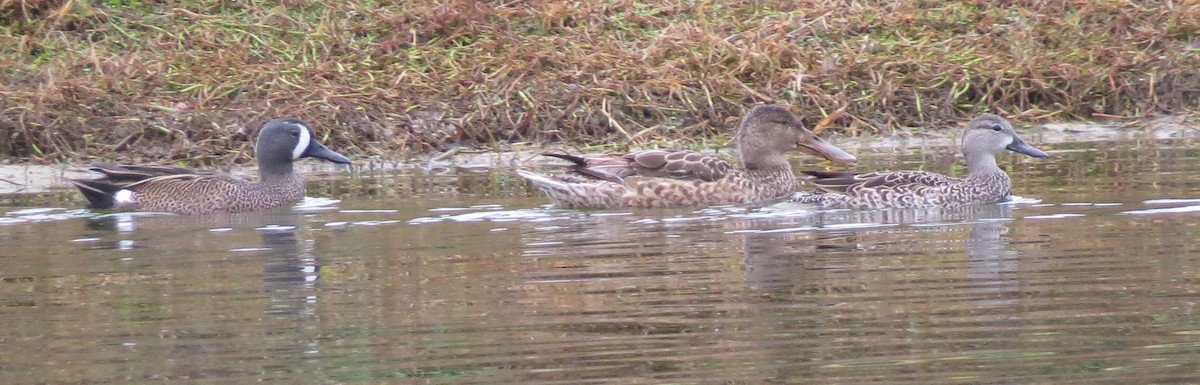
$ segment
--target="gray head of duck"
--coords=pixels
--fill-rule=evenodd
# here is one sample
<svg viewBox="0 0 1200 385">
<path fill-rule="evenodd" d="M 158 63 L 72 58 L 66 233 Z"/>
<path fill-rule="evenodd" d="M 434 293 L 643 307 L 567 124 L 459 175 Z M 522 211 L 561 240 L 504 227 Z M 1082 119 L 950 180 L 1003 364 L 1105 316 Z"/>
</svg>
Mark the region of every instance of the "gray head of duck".
<svg viewBox="0 0 1200 385">
<path fill-rule="evenodd" d="M 307 124 L 297 119 L 275 119 L 266 123 L 260 131 L 256 142 L 255 153 L 259 167 L 261 176 L 267 178 L 274 176 L 289 176 L 292 172 L 292 163 L 302 158 L 309 157 L 322 159 L 339 164 L 350 164 L 350 160 L 344 156 L 327 148 L 316 140 Z"/>
<path fill-rule="evenodd" d="M 786 156 L 787 152 L 798 150 L 808 154 L 824 158 L 839 163 L 853 163 L 857 161 L 855 157 L 834 146 L 804 127 L 799 118 L 784 107 L 777 105 L 758 105 L 749 111 L 741 120 L 737 136 L 737 142 L 744 165 L 750 169 L 773 167 L 790 167 Z"/>
<path fill-rule="evenodd" d="M 962 137 L 962 151 L 968 158 L 968 165 L 973 154 L 984 155 L 989 158 L 993 158 L 996 153 L 1007 150 L 1038 158 L 1045 158 L 1049 156 L 1047 153 L 1028 144 L 1017 135 L 1009 121 L 994 114 L 984 113 L 973 119 L 967 126 Z"/>
</svg>

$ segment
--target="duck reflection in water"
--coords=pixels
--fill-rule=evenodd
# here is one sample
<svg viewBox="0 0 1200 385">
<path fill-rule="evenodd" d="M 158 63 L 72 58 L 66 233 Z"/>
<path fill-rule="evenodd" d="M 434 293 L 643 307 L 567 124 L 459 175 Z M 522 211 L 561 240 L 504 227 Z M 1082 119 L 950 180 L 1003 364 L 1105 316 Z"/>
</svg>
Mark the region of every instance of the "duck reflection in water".
<svg viewBox="0 0 1200 385">
<path fill-rule="evenodd" d="M 800 219 L 799 229 L 811 226 L 812 230 L 785 233 L 749 232 L 743 234 L 742 246 L 748 284 L 755 289 L 796 293 L 829 292 L 855 292 L 872 290 L 862 280 L 862 274 L 881 273 L 880 258 L 902 249 L 922 249 L 932 253 L 955 253 L 965 251 L 965 273 L 970 282 L 970 289 L 978 307 L 1002 306 L 1011 302 L 998 298 L 1016 290 L 1012 287 L 1019 262 L 1017 252 L 1008 249 L 1006 222 L 1012 219 L 1012 206 L 1007 204 L 980 204 L 946 208 L 898 209 L 863 211 L 831 211 Z M 969 228 L 965 241 L 956 236 L 911 237 L 906 236 L 896 237 L 897 233 L 921 234 L 962 233 Z"/>
<path fill-rule="evenodd" d="M 280 226 L 272 228 L 260 229 L 263 244 L 266 249 L 263 271 L 263 278 L 267 292 L 271 294 L 271 302 L 267 311 L 268 315 L 282 316 L 291 315 L 312 315 L 317 298 L 314 289 L 320 273 L 320 266 L 313 252 L 314 241 L 297 238 L 297 226 Z"/>
<path fill-rule="evenodd" d="M 203 216 L 184 216 L 137 213 L 115 213 L 88 218 L 85 226 L 98 238 L 92 248 L 120 250 L 132 253 L 127 259 L 146 258 L 142 255 L 161 256 L 152 252 L 160 247 L 157 243 L 171 238 L 174 250 L 181 251 L 181 239 L 191 238 L 196 253 L 207 253 L 206 248 L 214 244 L 213 235 L 229 231 L 255 231 L 260 239 L 261 247 L 231 249 L 239 259 L 251 255 L 262 255 L 262 281 L 270 299 L 265 314 L 275 316 L 311 315 L 316 301 L 315 286 L 319 278 L 320 268 L 318 260 L 313 254 L 314 241 L 299 238 L 297 229 L 303 225 L 303 218 L 285 208 L 264 212 L 237 214 L 219 214 Z"/>
</svg>

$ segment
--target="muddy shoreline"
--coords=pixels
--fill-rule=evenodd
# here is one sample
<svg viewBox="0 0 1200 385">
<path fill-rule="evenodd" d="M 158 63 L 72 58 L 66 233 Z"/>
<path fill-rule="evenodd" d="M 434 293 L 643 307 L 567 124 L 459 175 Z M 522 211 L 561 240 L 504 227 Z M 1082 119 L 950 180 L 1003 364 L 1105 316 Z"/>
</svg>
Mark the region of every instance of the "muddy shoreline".
<svg viewBox="0 0 1200 385">
<path fill-rule="evenodd" d="M 46 162 L 109 158 L 114 154 L 144 161 L 169 160 L 195 165 L 244 161 L 252 150 L 248 140 L 263 122 L 279 116 L 308 120 L 325 145 L 383 156 L 398 152 L 435 153 L 462 142 L 485 147 L 494 143 L 567 143 L 601 146 L 616 142 L 668 144 L 683 137 L 695 142 L 731 132 L 747 106 L 759 103 L 785 104 L 809 124 L 852 135 L 941 130 L 989 110 L 1025 123 L 1098 119 L 1134 119 L 1161 114 L 1193 114 L 1200 103 L 1200 4 L 1193 1 L 1127 4 L 1118 2 L 894 2 L 766 1 L 721 3 L 600 1 L 596 2 L 428 2 L 382 3 L 294 1 L 285 6 L 256 2 L 42 1 L 21 0 L 0 2 L 0 63 L 7 70 L 0 73 L 0 155 Z"/>
</svg>

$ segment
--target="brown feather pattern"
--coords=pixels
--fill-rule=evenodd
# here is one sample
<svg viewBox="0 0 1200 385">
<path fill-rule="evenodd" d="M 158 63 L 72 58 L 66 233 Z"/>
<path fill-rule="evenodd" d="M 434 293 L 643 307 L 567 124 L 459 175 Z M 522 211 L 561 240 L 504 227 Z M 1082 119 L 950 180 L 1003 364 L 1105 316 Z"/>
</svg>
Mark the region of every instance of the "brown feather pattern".
<svg viewBox="0 0 1200 385">
<path fill-rule="evenodd" d="M 799 119 L 780 106 L 758 106 L 746 115 L 739 127 L 738 140 L 742 166 L 717 154 L 691 151 L 651 150 L 620 154 L 581 156 L 562 154 L 545 154 L 572 162 L 564 174 L 545 175 L 523 170 L 517 172 L 549 196 L 554 205 L 561 207 L 588 208 L 645 207 L 650 208 L 703 206 L 741 204 L 785 198 L 795 191 L 796 178 L 784 153 L 798 148 L 800 143 L 820 149 L 827 158 L 830 152 L 841 161 L 853 161 L 853 157 L 826 143 L 799 124 Z"/>
<path fill-rule="evenodd" d="M 922 171 L 876 172 L 858 174 L 850 173 L 814 175 L 814 173 L 804 172 L 813 177 L 807 181 L 819 188 L 819 192 L 800 192 L 791 199 L 796 202 L 817 204 L 824 207 L 843 208 L 899 208 L 944 207 L 978 203 L 994 203 L 1006 200 L 1010 194 L 1011 180 L 1003 171 L 997 170 L 995 172 L 981 173 L 963 179 Z"/>
<path fill-rule="evenodd" d="M 223 174 L 168 166 L 96 164 L 90 169 L 101 174 L 100 178 L 71 180 L 89 201 L 92 208 L 109 209 L 120 211 L 153 211 L 185 214 L 234 213 L 270 209 L 304 198 L 304 187 L 293 171 L 293 161 L 305 157 L 313 157 L 343 164 L 351 163 L 349 159 L 328 149 L 316 141 L 305 123 L 292 119 L 275 119 L 265 124 L 256 141 L 255 152 L 259 168 L 259 181 L 253 182 Z"/>
<path fill-rule="evenodd" d="M 791 201 L 835 208 L 903 208 L 948 207 L 982 203 L 995 203 L 1007 200 L 1011 193 L 1011 181 L 1008 175 L 996 165 L 995 154 L 1006 149 L 1037 157 L 1047 157 L 1045 153 L 1024 143 L 1017 135 L 1007 120 L 993 114 L 983 114 L 969 123 L 962 137 L 962 152 L 967 160 L 968 174 L 966 178 L 956 178 L 930 172 L 914 171 L 853 173 L 836 172 L 804 171 L 810 183 L 817 187 L 817 191 L 796 193 Z"/>
<path fill-rule="evenodd" d="M 103 178 L 74 182 L 78 185 L 85 183 L 93 188 L 98 184 L 105 184 L 104 191 L 111 195 L 121 190 L 131 191 L 132 201 L 110 201 L 113 206 L 97 208 L 110 208 L 117 211 L 151 211 L 184 214 L 207 214 L 221 212 L 245 212 L 280 206 L 304 198 L 304 189 L 300 180 L 294 175 L 268 183 L 252 182 L 225 174 L 202 172 L 184 168 L 140 165 L 96 165 L 90 170 L 104 174 Z"/>
</svg>

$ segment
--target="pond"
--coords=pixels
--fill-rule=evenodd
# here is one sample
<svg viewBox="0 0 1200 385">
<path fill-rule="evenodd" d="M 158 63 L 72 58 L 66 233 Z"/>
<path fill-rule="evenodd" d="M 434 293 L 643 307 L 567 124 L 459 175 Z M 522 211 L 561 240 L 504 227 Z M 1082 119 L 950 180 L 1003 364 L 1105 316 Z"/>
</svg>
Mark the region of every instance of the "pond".
<svg viewBox="0 0 1200 385">
<path fill-rule="evenodd" d="M 954 383 L 1200 383 L 1200 150 L 1195 139 L 1137 135 L 1083 142 L 1049 134 L 1024 136 L 1053 155 L 1045 161 L 1006 153 L 999 159 L 1013 178 L 1016 197 L 1011 203 L 946 210 L 817 211 L 795 204 L 679 210 L 558 211 L 507 168 L 441 168 L 332 174 L 337 178 L 310 182 L 307 201 L 297 206 L 253 214 L 198 216 L 92 213 L 73 190 L 6 196 L 0 217 L 0 373 L 8 384 L 114 383 L 382 383 L 839 383 L 933 384 Z M 962 175 L 961 158 L 947 140 L 930 140 L 930 144 L 895 148 L 836 140 L 861 158 L 857 169 L 919 169 Z M 827 167 L 799 158 L 795 167 Z"/>
</svg>

